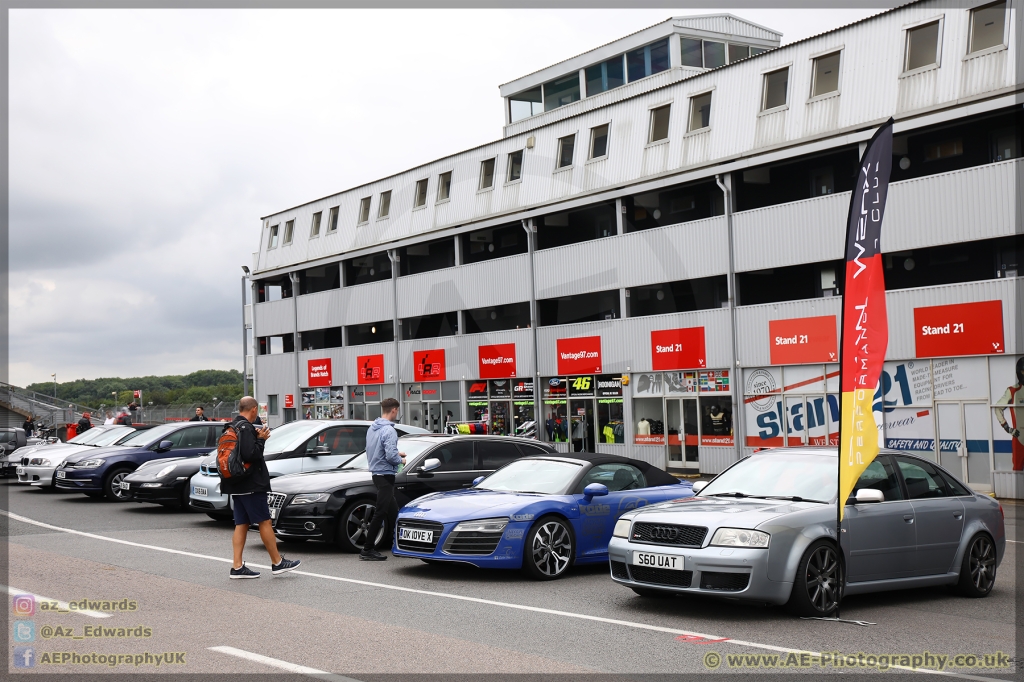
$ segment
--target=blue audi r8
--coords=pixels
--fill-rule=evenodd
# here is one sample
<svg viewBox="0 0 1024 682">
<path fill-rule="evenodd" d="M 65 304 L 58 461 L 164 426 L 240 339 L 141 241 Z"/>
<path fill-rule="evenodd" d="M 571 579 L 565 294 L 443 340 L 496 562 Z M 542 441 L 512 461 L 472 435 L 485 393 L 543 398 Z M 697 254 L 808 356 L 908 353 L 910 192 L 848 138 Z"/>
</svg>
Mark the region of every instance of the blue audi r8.
<svg viewBox="0 0 1024 682">
<path fill-rule="evenodd" d="M 431 494 L 416 499 L 400 510 L 396 526 L 393 550 L 394 556 L 418 558 L 430 563 L 448 561 L 461 562 L 489 568 L 520 568 L 537 580 L 561 578 L 572 565 L 606 562 L 614 524 L 623 513 L 643 506 L 694 496 L 690 485 L 643 461 L 607 454 L 574 453 L 570 456 L 536 456 L 519 459 L 476 481 L 472 488 Z"/>
</svg>

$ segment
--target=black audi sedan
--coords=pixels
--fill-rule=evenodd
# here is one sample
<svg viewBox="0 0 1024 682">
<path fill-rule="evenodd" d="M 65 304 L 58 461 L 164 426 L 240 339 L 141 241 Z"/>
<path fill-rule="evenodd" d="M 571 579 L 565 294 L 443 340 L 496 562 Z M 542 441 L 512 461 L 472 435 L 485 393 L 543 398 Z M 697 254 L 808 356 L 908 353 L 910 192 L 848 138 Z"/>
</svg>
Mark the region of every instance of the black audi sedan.
<svg viewBox="0 0 1024 682">
<path fill-rule="evenodd" d="M 363 545 L 366 531 L 373 514 L 376 494 L 363 452 L 336 469 L 287 475 L 271 479 L 272 492 L 268 494 L 275 533 L 284 542 L 302 542 L 312 539 L 335 543 L 344 551 L 359 552 Z M 475 479 L 488 474 L 510 462 L 525 456 L 557 454 L 551 446 L 534 440 L 513 437 L 493 436 L 423 434 L 400 437 L 398 447 L 406 456 L 406 463 L 396 476 L 396 501 L 399 507 L 426 494 L 470 487 Z M 396 519 L 390 517 L 376 539 L 377 546 L 388 545 Z"/>
</svg>

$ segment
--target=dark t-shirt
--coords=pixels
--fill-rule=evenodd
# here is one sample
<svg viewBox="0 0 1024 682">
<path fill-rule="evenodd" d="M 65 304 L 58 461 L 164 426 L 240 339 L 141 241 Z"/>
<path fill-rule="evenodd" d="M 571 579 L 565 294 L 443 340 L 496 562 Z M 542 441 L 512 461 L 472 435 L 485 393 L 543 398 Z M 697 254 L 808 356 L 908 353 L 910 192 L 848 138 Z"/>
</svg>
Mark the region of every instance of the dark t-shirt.
<svg viewBox="0 0 1024 682">
<path fill-rule="evenodd" d="M 249 475 L 238 479 L 222 479 L 221 490 L 223 494 L 241 494 L 257 492 L 271 492 L 269 472 L 263 456 L 265 441 L 257 438 L 256 427 L 243 417 L 239 416 L 229 424 L 238 431 L 238 447 L 242 461 L 251 464 Z"/>
<path fill-rule="evenodd" d="M 77 423 L 77 433 L 80 434 L 86 431 L 92 427 L 92 425 L 90 421 L 82 417 Z"/>
</svg>

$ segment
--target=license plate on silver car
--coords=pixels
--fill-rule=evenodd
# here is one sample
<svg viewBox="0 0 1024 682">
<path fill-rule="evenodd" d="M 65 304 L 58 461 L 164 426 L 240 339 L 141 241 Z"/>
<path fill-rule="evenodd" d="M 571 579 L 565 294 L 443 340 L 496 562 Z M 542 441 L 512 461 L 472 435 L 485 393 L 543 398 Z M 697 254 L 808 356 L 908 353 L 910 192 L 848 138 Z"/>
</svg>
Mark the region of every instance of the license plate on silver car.
<svg viewBox="0 0 1024 682">
<path fill-rule="evenodd" d="M 673 570 L 684 570 L 684 557 L 680 556 L 634 551 L 632 558 L 632 565 Z"/>
<path fill-rule="evenodd" d="M 64 479 L 65 477 L 65 473 L 67 472 L 62 471 L 58 471 L 57 474 L 56 473 L 58 479 Z"/>
<path fill-rule="evenodd" d="M 198 496 L 208 496 L 208 489 L 204 487 L 194 487 L 194 494 Z"/>
<path fill-rule="evenodd" d="M 403 528 L 399 528 L 399 539 L 407 540 L 413 542 L 432 543 L 433 531 L 429 530 Z"/>
<path fill-rule="evenodd" d="M 19 466 L 16 470 L 17 475 L 24 475 L 25 471 L 24 467 Z"/>
</svg>

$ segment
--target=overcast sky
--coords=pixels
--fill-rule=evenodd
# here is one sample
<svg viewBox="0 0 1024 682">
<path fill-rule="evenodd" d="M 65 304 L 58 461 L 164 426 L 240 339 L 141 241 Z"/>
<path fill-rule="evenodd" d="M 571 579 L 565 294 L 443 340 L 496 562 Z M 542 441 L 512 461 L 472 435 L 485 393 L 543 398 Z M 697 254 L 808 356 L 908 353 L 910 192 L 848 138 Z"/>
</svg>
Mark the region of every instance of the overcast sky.
<svg viewBox="0 0 1024 682">
<path fill-rule="evenodd" d="M 726 11 L 783 32 L 785 44 L 872 15 L 879 10 L 717 10 L 695 10 L 326 10 L 187 11 L 183 10 L 10 10 L 10 379 L 14 384 L 96 377 L 183 373 L 206 368 L 241 369 L 240 267 L 258 246 L 261 216 L 499 138 L 503 119 L 498 85 L 673 16 Z"/>
</svg>

